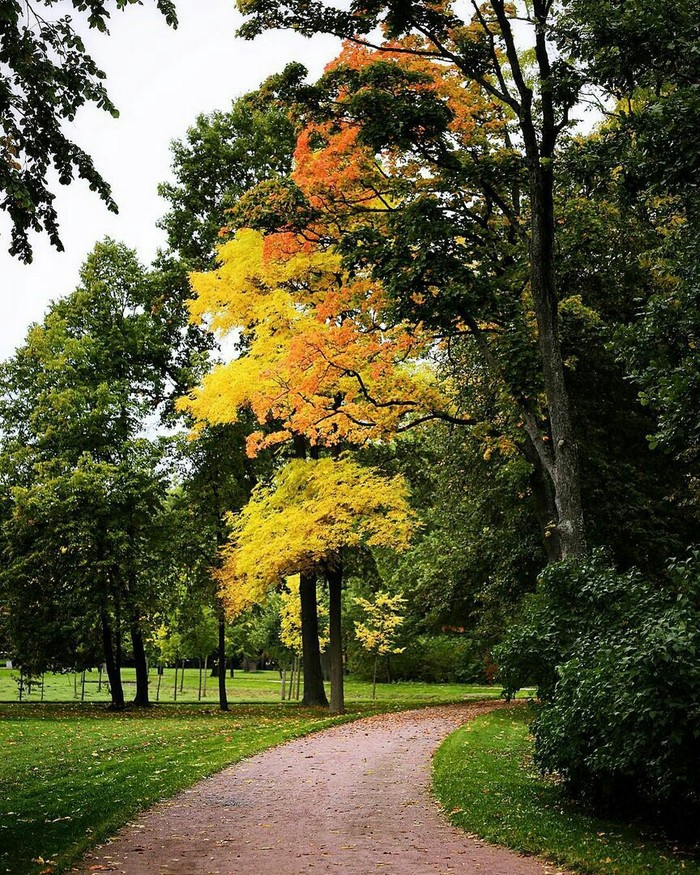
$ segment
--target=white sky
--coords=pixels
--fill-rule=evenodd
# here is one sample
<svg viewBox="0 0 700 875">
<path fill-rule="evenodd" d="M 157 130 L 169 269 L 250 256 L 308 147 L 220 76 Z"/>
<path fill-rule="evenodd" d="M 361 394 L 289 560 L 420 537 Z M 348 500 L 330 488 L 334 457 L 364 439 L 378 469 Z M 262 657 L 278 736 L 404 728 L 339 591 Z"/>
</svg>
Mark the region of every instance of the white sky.
<svg viewBox="0 0 700 875">
<path fill-rule="evenodd" d="M 121 113 L 117 120 L 91 106 L 81 109 L 68 134 L 92 156 L 98 170 L 111 185 L 121 212 L 116 216 L 108 212 L 97 195 L 80 180 L 67 187 L 54 186 L 65 253 L 55 252 L 44 237 L 34 236 L 34 263 L 25 265 L 8 255 L 9 223 L 0 216 L 0 359 L 6 359 L 24 339 L 28 325 L 41 319 L 50 300 L 72 291 L 78 283 L 78 269 L 95 242 L 108 235 L 136 249 L 144 262 L 149 263 L 165 237 L 155 225 L 167 206 L 156 194 L 156 185 L 170 176 L 169 142 L 182 138 L 198 114 L 228 108 L 234 98 L 257 87 L 262 80 L 295 59 L 304 63 L 315 77 L 337 52 L 340 43 L 329 37 L 306 39 L 288 32 L 266 34 L 251 43 L 234 37 L 241 20 L 232 0 L 175 0 L 180 23 L 176 32 L 169 28 L 151 0 L 142 7 L 134 6 L 114 15 L 110 36 L 85 32 L 86 47 L 107 75 L 108 92 Z"/>
</svg>

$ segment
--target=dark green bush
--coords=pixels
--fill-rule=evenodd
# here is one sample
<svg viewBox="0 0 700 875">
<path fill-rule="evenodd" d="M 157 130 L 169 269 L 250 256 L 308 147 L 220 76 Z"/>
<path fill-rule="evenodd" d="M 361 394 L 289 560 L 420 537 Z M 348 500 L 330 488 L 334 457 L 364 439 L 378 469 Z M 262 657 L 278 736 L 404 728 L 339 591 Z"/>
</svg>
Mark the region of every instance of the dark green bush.
<svg viewBox="0 0 700 875">
<path fill-rule="evenodd" d="M 536 682 L 541 692 L 542 704 L 534 724 L 536 761 L 544 772 L 558 772 L 571 792 L 601 803 L 651 806 L 658 810 L 689 811 L 700 804 L 700 554 L 694 553 L 685 561 L 671 564 L 666 581 L 656 585 L 635 572 L 618 574 L 597 555 L 586 563 L 563 562 L 549 568 L 541 575 L 537 591 L 527 602 L 522 621 L 497 651 L 502 677 L 509 695 L 525 683 Z"/>
<path fill-rule="evenodd" d="M 412 637 L 402 653 L 380 658 L 378 681 L 414 681 L 444 683 L 484 683 L 486 679 L 486 664 L 478 645 L 468 636 L 453 634 L 435 634 Z M 373 657 L 353 648 L 350 668 L 353 674 L 371 680 L 373 669 Z"/>
</svg>

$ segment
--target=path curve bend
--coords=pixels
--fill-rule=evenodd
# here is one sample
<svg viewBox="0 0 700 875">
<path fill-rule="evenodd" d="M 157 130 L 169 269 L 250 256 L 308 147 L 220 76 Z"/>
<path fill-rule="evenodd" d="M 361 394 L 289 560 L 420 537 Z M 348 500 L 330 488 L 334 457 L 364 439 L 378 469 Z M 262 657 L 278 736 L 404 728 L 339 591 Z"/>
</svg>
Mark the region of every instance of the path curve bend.
<svg viewBox="0 0 700 875">
<path fill-rule="evenodd" d="M 87 856 L 78 872 L 110 872 L 126 875 L 368 875 L 539 875 L 558 871 L 540 860 L 486 845 L 451 826 L 430 794 L 431 756 L 443 738 L 466 721 L 499 706 L 495 703 L 473 703 L 429 708 L 362 719 L 283 744 L 230 767 L 143 814 L 108 843 Z"/>
</svg>

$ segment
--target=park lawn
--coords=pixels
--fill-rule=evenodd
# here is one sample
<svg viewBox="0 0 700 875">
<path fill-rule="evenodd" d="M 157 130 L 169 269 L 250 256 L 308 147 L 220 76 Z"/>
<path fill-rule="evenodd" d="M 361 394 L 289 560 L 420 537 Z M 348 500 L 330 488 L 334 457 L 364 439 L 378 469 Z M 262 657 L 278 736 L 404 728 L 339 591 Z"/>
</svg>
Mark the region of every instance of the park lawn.
<svg viewBox="0 0 700 875">
<path fill-rule="evenodd" d="M 434 792 L 455 825 L 490 842 L 547 858 L 560 865 L 582 873 L 614 873 L 618 875 L 677 875 L 682 872 L 688 875 L 700 875 L 700 857 L 684 854 L 644 833 L 641 828 L 592 817 L 582 808 L 564 798 L 556 782 L 540 777 L 531 763 L 532 742 L 528 732 L 529 708 L 513 708 L 477 718 L 450 736 L 443 742 L 434 759 Z"/>
<path fill-rule="evenodd" d="M 501 687 L 458 684 L 434 684 L 415 682 L 377 684 L 377 701 L 381 703 L 410 701 L 414 703 L 433 704 L 456 701 L 466 698 L 496 698 L 500 696 Z M 227 677 L 227 695 L 231 703 L 276 703 L 281 701 L 281 685 L 279 671 L 244 672 L 236 670 L 234 678 Z M 43 702 L 72 702 L 81 700 L 83 691 L 80 674 L 67 673 L 63 674 L 45 674 L 44 679 Z M 181 693 L 178 681 L 177 702 L 197 702 L 199 698 L 199 671 L 195 668 L 186 668 L 184 679 L 184 688 Z M 86 672 L 84 696 L 86 702 L 109 702 L 109 695 L 104 675 L 101 691 L 98 687 L 98 671 Z M 1 668 L 0 673 L 0 702 L 16 702 L 18 698 L 17 671 Z M 349 676 L 346 680 L 346 696 L 349 701 L 372 701 L 372 682 L 358 681 Z M 175 669 L 166 668 L 161 679 L 159 701 L 163 703 L 174 703 Z M 202 703 L 215 705 L 218 699 L 218 678 L 207 677 L 206 696 L 201 699 Z M 135 687 L 135 669 L 126 668 L 122 670 L 126 700 L 133 698 Z M 153 668 L 150 673 L 150 697 L 155 702 L 158 689 L 158 675 Z M 42 690 L 34 688 L 28 696 L 25 690 L 24 700 L 28 702 L 40 702 Z"/>
<path fill-rule="evenodd" d="M 91 846 L 109 836 L 135 814 L 225 766 L 278 743 L 339 722 L 339 718 L 329 718 L 324 709 L 310 709 L 293 706 L 240 706 L 227 714 L 196 706 L 165 706 L 116 714 L 99 705 L 27 705 L 0 705 L 0 872 L 17 874 L 64 870 Z"/>
<path fill-rule="evenodd" d="M 398 683 L 378 686 L 376 703 L 371 703 L 371 684 L 347 679 L 348 714 L 343 718 L 329 718 L 325 709 L 307 709 L 295 704 L 234 704 L 227 715 L 216 711 L 215 685 L 207 705 L 170 703 L 116 715 L 102 704 L 71 702 L 61 703 L 28 701 L 0 706 L 0 871 L 17 875 L 65 869 L 87 849 L 112 834 L 133 815 L 231 763 L 293 737 L 369 713 L 500 695 L 499 688 L 449 684 Z M 279 675 L 275 672 L 239 673 L 232 682 L 241 689 L 241 695 L 279 697 Z M 70 675 L 51 678 L 64 684 L 62 691 L 72 695 L 73 681 Z"/>
</svg>

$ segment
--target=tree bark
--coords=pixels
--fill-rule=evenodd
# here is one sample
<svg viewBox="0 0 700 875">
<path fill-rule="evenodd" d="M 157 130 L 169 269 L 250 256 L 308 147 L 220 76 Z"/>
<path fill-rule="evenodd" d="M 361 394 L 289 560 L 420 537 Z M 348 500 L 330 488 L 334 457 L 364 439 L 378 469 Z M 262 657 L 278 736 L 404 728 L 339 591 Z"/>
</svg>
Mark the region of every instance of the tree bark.
<svg viewBox="0 0 700 875">
<path fill-rule="evenodd" d="M 138 625 L 138 621 L 134 620 L 130 627 L 130 631 L 135 664 L 136 682 L 136 691 L 134 700 L 134 704 L 141 707 L 147 707 L 150 705 L 149 696 L 149 688 L 148 667 L 142 633 Z"/>
<path fill-rule="evenodd" d="M 300 574 L 300 592 L 303 660 L 304 691 L 302 704 L 309 706 L 328 706 L 328 700 L 324 688 L 321 667 L 318 631 L 317 597 L 316 590 L 316 574 Z"/>
<path fill-rule="evenodd" d="M 115 654 L 112 639 L 112 634 L 109 619 L 106 613 L 101 613 L 101 620 L 103 647 L 107 674 L 109 679 L 110 691 L 112 701 L 110 707 L 114 710 L 123 710 L 125 705 L 123 688 L 121 677 L 121 667 L 119 661 L 115 658 Z"/>
<path fill-rule="evenodd" d="M 218 635 L 218 675 L 219 709 L 222 711 L 229 711 L 227 696 L 226 683 L 226 624 L 222 613 L 219 618 Z"/>
<path fill-rule="evenodd" d="M 528 190 L 531 220 L 529 259 L 530 284 L 538 328 L 538 338 L 550 427 L 551 449 L 539 445 L 540 457 L 553 485 L 562 558 L 583 556 L 587 552 L 584 518 L 581 500 L 578 452 L 572 424 L 569 398 L 565 382 L 559 331 L 558 299 L 555 267 L 554 157 L 559 128 L 555 117 L 551 67 L 547 42 L 548 21 L 551 5 L 547 0 L 533 0 L 533 13 L 535 20 L 535 55 L 538 68 L 540 107 L 539 130 L 534 111 L 534 93 L 522 70 L 518 49 L 503 0 L 492 0 L 491 5 L 501 28 L 513 81 L 519 95 L 518 112 L 528 174 Z"/>
<path fill-rule="evenodd" d="M 548 564 L 560 561 L 562 557 L 562 550 L 557 522 L 558 518 L 553 483 L 543 465 L 539 455 L 528 438 L 522 444 L 523 454 L 532 467 L 530 483 L 534 499 L 536 515 L 539 523 Z"/>
<path fill-rule="evenodd" d="M 329 591 L 329 626 L 330 638 L 329 651 L 331 692 L 330 713 L 335 715 L 344 713 L 344 676 L 342 630 L 342 584 L 343 578 L 342 559 L 339 555 L 334 566 L 328 569 L 327 576 Z"/>
<path fill-rule="evenodd" d="M 557 516 L 557 526 L 562 558 L 583 556 L 586 551 L 584 518 L 581 500 L 578 452 L 571 417 L 568 393 L 566 389 L 559 333 L 558 300 L 555 288 L 553 184 L 552 171 L 538 167 L 530 167 L 530 194 L 532 221 L 530 264 L 531 284 L 538 326 L 538 336 L 551 433 L 553 464 L 551 472 Z"/>
</svg>

